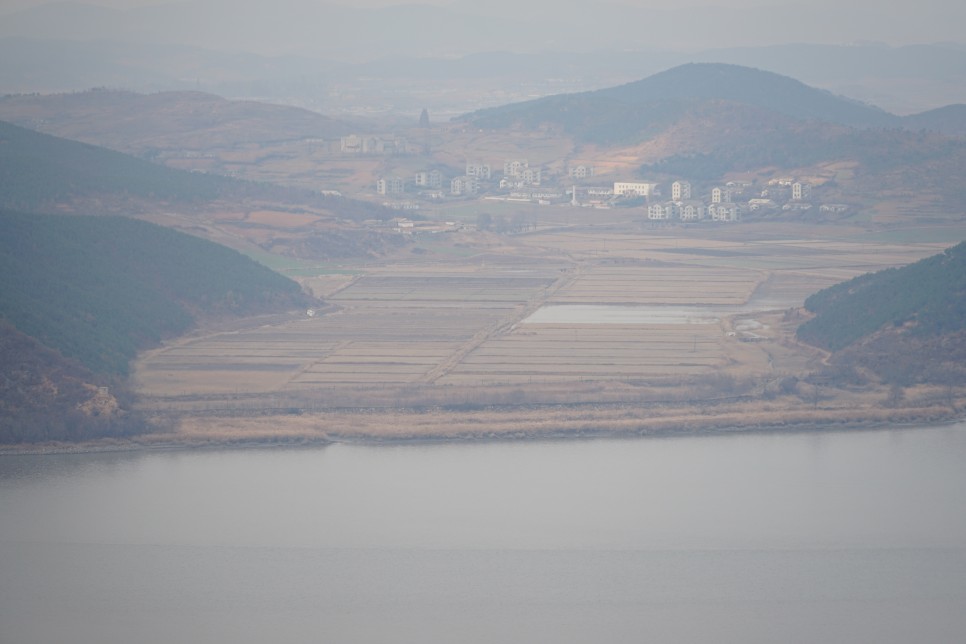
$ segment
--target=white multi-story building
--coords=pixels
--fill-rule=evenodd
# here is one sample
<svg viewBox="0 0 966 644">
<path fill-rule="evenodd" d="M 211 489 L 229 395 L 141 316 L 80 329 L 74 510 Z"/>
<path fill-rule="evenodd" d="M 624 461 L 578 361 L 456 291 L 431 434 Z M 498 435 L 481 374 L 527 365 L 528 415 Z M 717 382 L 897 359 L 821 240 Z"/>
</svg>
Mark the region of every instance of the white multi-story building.
<svg viewBox="0 0 966 644">
<path fill-rule="evenodd" d="M 403 179 L 395 176 L 380 178 L 376 183 L 376 187 L 377 193 L 382 195 L 397 194 L 403 193 L 405 188 Z"/>
<path fill-rule="evenodd" d="M 734 193 L 733 189 L 726 187 L 716 187 L 712 189 L 711 198 L 711 202 L 716 204 L 719 203 L 728 203 L 732 202 Z"/>
<path fill-rule="evenodd" d="M 420 171 L 415 174 L 415 184 L 420 187 L 432 189 L 438 189 L 442 187 L 443 176 L 438 170 L 433 170 L 431 171 Z"/>
<path fill-rule="evenodd" d="M 613 192 L 614 196 L 625 196 L 630 195 L 647 197 L 653 193 L 657 184 L 642 182 L 615 182 Z"/>
<path fill-rule="evenodd" d="M 465 176 L 474 177 L 481 180 L 489 180 L 491 177 L 491 169 L 489 164 L 475 163 L 467 163 L 466 166 Z"/>
<path fill-rule="evenodd" d="M 677 207 L 678 216 L 681 221 L 698 221 L 704 218 L 704 214 L 705 208 L 703 202 L 692 200 L 687 200 L 680 202 L 675 202 Z"/>
<path fill-rule="evenodd" d="M 807 198 L 810 194 L 810 185 L 802 182 L 796 182 L 791 185 L 792 193 L 792 200 L 802 200 Z"/>
<path fill-rule="evenodd" d="M 741 210 L 737 203 L 713 203 L 708 208 L 709 217 L 714 221 L 725 222 L 734 222 L 740 219 Z"/>
<path fill-rule="evenodd" d="M 504 162 L 503 174 L 505 178 L 514 178 L 519 179 L 521 177 L 523 170 L 529 167 L 527 160 L 508 160 Z"/>
<path fill-rule="evenodd" d="M 468 195 L 474 195 L 478 193 L 480 188 L 480 184 L 478 179 L 474 177 L 465 176 L 463 177 L 458 177 L 451 180 L 450 189 L 450 193 L 455 196 Z"/>
<path fill-rule="evenodd" d="M 526 167 L 521 173 L 520 178 L 523 185 L 540 185 L 542 177 L 542 171 L 538 168 L 532 168 Z"/>
<path fill-rule="evenodd" d="M 691 183 L 684 181 L 675 181 L 671 187 L 672 196 L 671 194 L 672 201 L 679 202 L 685 201 L 691 199 Z"/>
<path fill-rule="evenodd" d="M 650 204 L 647 209 L 647 218 L 650 220 L 670 220 L 674 211 L 673 204 L 667 202 L 665 203 L 658 203 Z"/>
</svg>

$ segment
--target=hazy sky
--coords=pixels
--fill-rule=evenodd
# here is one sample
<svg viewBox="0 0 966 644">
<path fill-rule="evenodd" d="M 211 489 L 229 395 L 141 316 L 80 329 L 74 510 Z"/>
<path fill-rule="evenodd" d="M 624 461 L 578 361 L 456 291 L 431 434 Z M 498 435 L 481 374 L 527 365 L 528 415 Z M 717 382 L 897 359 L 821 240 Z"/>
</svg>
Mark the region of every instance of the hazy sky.
<svg viewBox="0 0 966 644">
<path fill-rule="evenodd" d="M 88 12 L 47 12 L 17 26 L 16 31 L 0 34 L 63 39 L 117 39 L 188 44 L 226 51 L 249 51 L 269 55 L 293 54 L 331 56 L 367 47 L 392 55 L 405 54 L 437 56 L 456 55 L 474 51 L 587 51 L 601 48 L 694 51 L 717 48 L 795 43 L 845 44 L 876 42 L 894 45 L 965 41 L 961 27 L 966 21 L 966 4 L 960 0 L 922 0 L 896 3 L 877 0 L 619 0 L 528 0 L 343 0 L 87 0 L 83 3 L 123 10 L 165 5 L 165 10 L 125 13 L 113 19 Z M 331 11 L 332 5 L 353 8 L 405 5 L 444 8 L 448 10 L 395 12 L 390 16 L 361 16 L 357 11 Z M 44 0 L 0 0 L 3 13 L 54 3 Z"/>
<path fill-rule="evenodd" d="M 736 8 L 790 6 L 794 5 L 807 6 L 800 0 L 610 0 L 609 4 L 666 9 L 685 6 L 692 7 L 725 7 Z M 308 4 L 331 4 L 356 7 L 377 7 L 395 5 L 410 5 L 417 4 L 443 6 L 459 6 L 472 4 L 463 0 L 304 0 Z M 166 4 L 197 4 L 206 0 L 67 0 L 85 4 L 121 9 Z M 52 0 L 0 0 L 0 11 L 17 10 L 52 3 Z M 240 0 L 236 3 L 240 8 L 249 5 L 272 5 L 277 3 L 270 0 Z M 578 3 L 565 0 L 543 0 L 549 11 L 552 7 Z M 958 5 L 960 0 L 950 0 L 946 3 L 951 7 Z M 876 1 L 873 5 L 882 10 L 886 6 Z M 536 4 L 541 4 L 541 0 L 537 0 Z"/>
</svg>

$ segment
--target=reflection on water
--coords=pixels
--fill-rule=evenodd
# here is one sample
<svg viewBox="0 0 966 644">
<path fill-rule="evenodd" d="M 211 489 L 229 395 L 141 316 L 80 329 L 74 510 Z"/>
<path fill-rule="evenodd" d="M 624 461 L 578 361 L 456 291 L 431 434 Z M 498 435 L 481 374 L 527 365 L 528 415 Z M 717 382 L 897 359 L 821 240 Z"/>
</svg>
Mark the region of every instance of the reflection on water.
<svg viewBox="0 0 966 644">
<path fill-rule="evenodd" d="M 336 445 L 314 449 L 177 451 L 148 453 L 0 457 L 0 642 L 272 642 L 715 641 L 737 642 L 963 641 L 966 629 L 966 526 L 966 425 L 884 431 L 739 434 L 694 438 L 375 446 Z"/>
</svg>

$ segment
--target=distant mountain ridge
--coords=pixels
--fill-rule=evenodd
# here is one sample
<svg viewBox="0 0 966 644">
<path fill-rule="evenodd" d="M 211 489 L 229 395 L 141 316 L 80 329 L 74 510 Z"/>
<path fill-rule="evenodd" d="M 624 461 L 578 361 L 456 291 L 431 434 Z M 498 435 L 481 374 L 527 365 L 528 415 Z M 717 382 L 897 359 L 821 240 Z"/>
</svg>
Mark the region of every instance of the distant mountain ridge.
<svg viewBox="0 0 966 644">
<path fill-rule="evenodd" d="M 0 119 L 25 127 L 130 153 L 150 146 L 190 149 L 241 141 L 260 143 L 311 138 L 335 138 L 355 132 L 352 125 L 305 109 L 252 101 L 232 100 L 198 91 L 174 91 L 145 94 L 119 90 L 96 89 L 57 95 L 15 95 L 0 97 Z"/>
<path fill-rule="evenodd" d="M 733 101 L 776 112 L 800 120 L 815 120 L 860 127 L 888 126 L 897 125 L 899 118 L 875 107 L 810 87 L 795 79 L 775 73 L 743 66 L 718 63 L 689 63 L 665 71 L 636 82 L 595 92 L 598 97 L 641 104 L 660 99 L 713 100 Z"/>
<path fill-rule="evenodd" d="M 816 121 L 853 127 L 900 127 L 902 119 L 883 110 L 810 87 L 796 80 L 773 73 L 741 66 L 716 63 L 693 63 L 679 66 L 638 81 L 616 87 L 581 93 L 555 96 L 471 113 L 460 118 L 480 127 L 503 128 L 518 124 L 528 127 L 550 124 L 559 126 L 579 139 L 588 142 L 602 142 L 599 123 L 619 124 L 621 131 L 644 133 L 672 122 L 682 113 L 712 101 L 732 103 L 767 111 L 796 121 Z"/>
<path fill-rule="evenodd" d="M 417 112 L 427 106 L 431 113 L 457 114 L 495 104 L 479 104 L 479 88 L 546 93 L 600 89 L 636 80 L 687 62 L 728 63 L 772 71 L 839 94 L 857 98 L 902 115 L 966 101 L 966 51 L 952 44 L 911 45 L 907 46 L 795 44 L 703 50 L 691 53 L 650 49 L 588 52 L 558 51 L 511 53 L 494 43 L 481 52 L 433 57 L 415 52 L 390 56 L 379 54 L 372 60 L 351 62 L 316 56 L 269 56 L 235 50 L 228 52 L 213 50 L 210 43 L 195 46 L 138 41 L 122 43 L 123 30 L 89 42 L 62 37 L 29 37 L 29 30 L 18 30 L 16 36 L 0 37 L 0 94 L 57 93 L 88 90 L 93 87 L 125 88 L 139 92 L 199 90 L 231 98 L 255 98 L 270 102 L 320 106 L 321 112 L 333 113 L 361 108 L 370 96 L 338 89 L 357 86 L 361 78 L 376 86 L 380 81 L 419 84 L 433 81 L 450 89 L 443 94 L 394 92 L 385 94 L 397 110 Z"/>
</svg>

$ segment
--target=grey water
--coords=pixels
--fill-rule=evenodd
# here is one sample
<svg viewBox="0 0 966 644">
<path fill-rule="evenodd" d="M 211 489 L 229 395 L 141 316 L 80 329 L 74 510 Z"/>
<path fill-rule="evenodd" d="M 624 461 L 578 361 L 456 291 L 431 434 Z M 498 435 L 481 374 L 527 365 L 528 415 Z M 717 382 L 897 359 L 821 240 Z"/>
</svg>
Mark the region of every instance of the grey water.
<svg viewBox="0 0 966 644">
<path fill-rule="evenodd" d="M 966 424 L 844 432 L 742 433 L 694 437 L 373 446 L 338 444 L 321 448 L 220 450 L 0 456 L 0 643 L 365 642 L 962 642 L 966 635 Z"/>
</svg>

